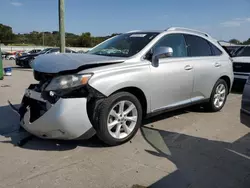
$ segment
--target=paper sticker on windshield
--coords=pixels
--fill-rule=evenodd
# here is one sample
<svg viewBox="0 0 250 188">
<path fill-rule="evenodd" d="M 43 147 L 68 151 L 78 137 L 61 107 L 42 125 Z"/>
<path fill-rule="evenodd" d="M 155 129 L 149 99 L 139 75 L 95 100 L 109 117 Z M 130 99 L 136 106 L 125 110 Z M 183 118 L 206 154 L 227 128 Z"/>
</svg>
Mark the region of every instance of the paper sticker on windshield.
<svg viewBox="0 0 250 188">
<path fill-rule="evenodd" d="M 144 37 L 148 34 L 133 34 L 131 35 L 129 36 L 131 37 Z"/>
</svg>

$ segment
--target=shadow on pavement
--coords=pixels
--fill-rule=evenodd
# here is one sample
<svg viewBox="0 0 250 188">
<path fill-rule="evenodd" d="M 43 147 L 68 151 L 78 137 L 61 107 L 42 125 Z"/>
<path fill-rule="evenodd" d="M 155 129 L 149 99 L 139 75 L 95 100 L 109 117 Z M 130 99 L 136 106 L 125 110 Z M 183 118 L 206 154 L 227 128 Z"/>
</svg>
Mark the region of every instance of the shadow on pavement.
<svg viewBox="0 0 250 188">
<path fill-rule="evenodd" d="M 177 169 L 176 171 L 164 177 L 150 186 L 153 188 L 164 188 L 168 187 L 183 188 L 214 188 L 218 187 L 225 188 L 239 188 L 250 188 L 250 132 L 243 137 L 232 143 L 223 142 L 212 140 L 171 132 L 160 130 L 144 126 L 141 130 L 144 138 L 156 151 L 145 151 L 157 157 L 164 157 L 171 161 L 176 165 Z"/>
<path fill-rule="evenodd" d="M 32 138 L 27 141 L 28 142 L 21 147 L 25 149 L 36 150 L 61 151 L 67 150 L 71 150 L 77 147 L 77 146 L 86 147 L 107 147 L 95 136 L 88 140 L 74 140 L 70 141 L 58 140 L 47 140 L 38 138 L 34 136 Z M 13 112 L 9 106 L 4 106 L 0 107 L 0 135 L 10 139 L 0 141 L 0 143 L 10 143 L 16 146 L 20 139 L 25 138 L 31 135 L 24 130 L 20 131 L 19 130 L 20 126 L 19 125 L 19 116 L 15 113 Z M 13 105 L 18 109 L 19 105 Z"/>
<path fill-rule="evenodd" d="M 178 116 L 183 114 L 188 113 L 188 112 L 193 110 L 191 106 L 190 108 L 187 108 L 173 111 L 164 113 L 159 115 L 148 118 L 144 120 L 143 121 L 143 125 L 149 124 L 155 122 L 166 119 L 172 117 L 178 117 Z"/>
<path fill-rule="evenodd" d="M 28 143 L 22 145 L 22 148 L 33 150 L 49 150 L 54 151 L 72 150 L 78 146 L 85 147 L 108 147 L 104 144 L 95 136 L 90 139 L 86 140 L 73 140 L 69 141 L 59 140 L 47 140 L 38 138 L 34 136 L 26 142 Z M 2 143 L 11 143 L 14 145 L 18 145 L 19 140 L 25 137 L 30 136 L 26 131 L 19 131 L 20 126 L 19 125 L 19 116 L 12 111 L 9 106 L 2 106 L 0 109 L 0 135 L 1 135 L 11 139 L 9 140 L 0 141 Z M 194 107 L 187 108 L 166 113 L 147 119 L 143 123 L 144 125 L 168 118 L 176 116 L 177 117 L 182 114 L 184 114 L 194 110 Z M 20 105 L 15 105 L 16 109 Z M 198 111 L 203 113 L 203 110 Z M 197 112 L 197 107 L 195 109 Z"/>
</svg>

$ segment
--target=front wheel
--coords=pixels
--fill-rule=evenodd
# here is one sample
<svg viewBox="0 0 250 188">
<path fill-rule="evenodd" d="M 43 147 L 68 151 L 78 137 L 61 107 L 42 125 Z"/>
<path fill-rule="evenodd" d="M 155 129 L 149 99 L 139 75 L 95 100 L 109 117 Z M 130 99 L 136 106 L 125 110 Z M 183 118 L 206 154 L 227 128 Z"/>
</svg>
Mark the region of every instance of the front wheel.
<svg viewBox="0 0 250 188">
<path fill-rule="evenodd" d="M 101 103 L 97 113 L 98 119 L 96 127 L 97 136 L 103 141 L 107 144 L 112 146 L 117 145 L 124 143 L 128 141 L 135 135 L 139 128 L 141 124 L 142 118 L 142 109 L 141 105 L 139 101 L 135 96 L 130 93 L 126 92 L 121 92 L 114 94 L 107 98 Z"/>
<path fill-rule="evenodd" d="M 229 91 L 228 88 L 227 84 L 224 79 L 219 79 L 216 83 L 211 94 L 210 100 L 209 101 L 206 106 L 209 111 L 216 112 L 221 110 L 224 106 L 227 98 L 228 92 Z"/>
</svg>

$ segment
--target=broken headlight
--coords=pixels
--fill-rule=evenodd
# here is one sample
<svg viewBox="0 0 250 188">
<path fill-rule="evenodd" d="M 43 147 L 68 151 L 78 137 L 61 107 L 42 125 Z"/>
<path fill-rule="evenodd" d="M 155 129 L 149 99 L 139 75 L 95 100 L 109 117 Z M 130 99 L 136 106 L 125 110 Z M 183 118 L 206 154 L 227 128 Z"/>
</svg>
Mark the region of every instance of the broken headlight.
<svg viewBox="0 0 250 188">
<path fill-rule="evenodd" d="M 92 74 L 85 74 L 81 75 L 70 75 L 60 76 L 53 79 L 52 80 L 49 84 L 45 89 L 45 91 L 50 91 L 61 90 L 65 89 L 72 88 L 80 86 L 85 85 L 87 84 L 89 79 L 91 78 Z"/>
</svg>

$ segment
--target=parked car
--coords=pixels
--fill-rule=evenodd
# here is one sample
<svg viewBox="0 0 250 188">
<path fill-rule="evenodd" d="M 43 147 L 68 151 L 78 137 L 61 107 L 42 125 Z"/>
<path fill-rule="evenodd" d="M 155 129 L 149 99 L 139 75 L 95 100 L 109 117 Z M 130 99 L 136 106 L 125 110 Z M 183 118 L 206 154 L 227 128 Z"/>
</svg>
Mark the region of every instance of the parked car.
<svg viewBox="0 0 250 188">
<path fill-rule="evenodd" d="M 8 53 L 5 55 L 5 59 L 8 60 L 15 60 L 16 58 L 16 53 L 18 52 L 10 52 L 12 53 Z"/>
<path fill-rule="evenodd" d="M 41 138 L 70 140 L 75 139 L 88 139 L 96 133 L 101 140 L 109 145 L 118 145 L 126 142 L 134 136 L 141 125 L 142 119 L 150 116 L 195 104 L 201 104 L 209 111 L 216 112 L 222 109 L 232 86 L 233 80 L 232 62 L 226 51 L 212 37 L 205 33 L 185 28 L 170 28 L 164 31 L 138 31 L 121 34 L 105 41 L 84 54 L 63 54 L 38 56 L 33 63 L 34 77 L 40 84 L 31 84 L 26 91 L 22 101 L 21 106 L 17 112 L 20 114 L 21 126 L 31 133 Z"/>
<path fill-rule="evenodd" d="M 60 52 L 60 49 L 58 48 L 47 48 L 37 53 L 33 53 L 21 56 L 17 58 L 16 59 L 16 65 L 23 67 L 29 68 L 30 66 L 31 68 L 31 63 L 37 56 L 45 54 L 58 53 Z M 67 49 L 66 48 L 66 53 L 76 53 L 73 50 Z"/>
<path fill-rule="evenodd" d="M 2 59 L 5 59 L 6 55 L 7 55 L 9 54 L 5 51 L 1 51 Z"/>
<path fill-rule="evenodd" d="M 234 54 L 232 58 L 233 60 L 233 66 L 234 76 L 235 82 L 242 82 L 244 85 L 250 74 L 250 46 L 246 46 L 238 49 Z"/>
<path fill-rule="evenodd" d="M 34 49 L 29 51 L 28 50 L 27 54 L 31 54 L 38 53 L 42 50 L 40 49 Z"/>
<path fill-rule="evenodd" d="M 241 123 L 245 125 L 250 128 L 250 77 L 248 77 L 248 78 L 245 85 L 243 92 L 241 104 L 240 119 Z"/>
<path fill-rule="evenodd" d="M 16 56 L 17 55 L 10 54 L 6 56 L 5 59 L 8 60 L 15 60 Z"/>
<path fill-rule="evenodd" d="M 231 55 L 229 56 L 234 56 L 234 53 L 239 49 L 243 47 L 241 46 L 221 46 Z"/>
<path fill-rule="evenodd" d="M 87 52 L 83 50 L 79 50 L 79 51 L 76 52 L 78 53 L 85 53 Z"/>
<path fill-rule="evenodd" d="M 35 54 L 40 52 L 42 50 L 40 49 L 32 49 L 34 50 L 20 52 L 16 54 L 16 58 L 21 57 L 19 56 L 24 56 L 30 54 Z"/>
</svg>

